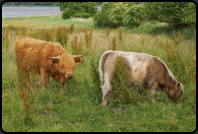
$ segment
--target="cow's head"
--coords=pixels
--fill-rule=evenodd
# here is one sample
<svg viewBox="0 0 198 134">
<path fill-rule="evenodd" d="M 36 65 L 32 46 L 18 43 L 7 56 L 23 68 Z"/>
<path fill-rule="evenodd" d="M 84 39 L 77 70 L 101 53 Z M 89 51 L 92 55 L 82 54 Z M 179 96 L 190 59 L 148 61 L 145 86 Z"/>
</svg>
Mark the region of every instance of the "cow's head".
<svg viewBox="0 0 198 134">
<path fill-rule="evenodd" d="M 175 84 L 175 89 L 169 90 L 169 94 L 168 92 L 169 95 L 168 95 L 170 99 L 177 103 L 179 103 L 181 100 L 181 96 L 183 95 L 184 91 L 182 83 L 179 83 L 179 82 Z"/>
<path fill-rule="evenodd" d="M 74 68 L 75 68 L 77 64 L 81 62 L 81 57 L 85 56 L 88 52 L 82 55 L 72 55 L 64 54 L 59 56 L 53 57 L 46 57 L 51 60 L 52 60 L 53 64 L 59 69 L 59 71 L 63 77 L 64 76 L 67 79 L 69 79 L 73 77 Z"/>
</svg>

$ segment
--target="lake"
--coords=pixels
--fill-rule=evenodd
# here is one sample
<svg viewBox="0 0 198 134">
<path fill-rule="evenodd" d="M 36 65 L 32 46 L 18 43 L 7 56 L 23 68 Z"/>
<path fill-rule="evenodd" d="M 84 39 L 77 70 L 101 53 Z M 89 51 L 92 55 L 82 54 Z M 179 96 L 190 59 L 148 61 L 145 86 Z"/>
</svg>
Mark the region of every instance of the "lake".
<svg viewBox="0 0 198 134">
<path fill-rule="evenodd" d="M 61 12 L 59 7 L 2 7 L 2 18 L 9 17 L 27 16 L 40 15 L 53 15 L 62 14 L 62 10 Z M 98 11 L 101 10 L 101 6 L 98 6 Z"/>
</svg>

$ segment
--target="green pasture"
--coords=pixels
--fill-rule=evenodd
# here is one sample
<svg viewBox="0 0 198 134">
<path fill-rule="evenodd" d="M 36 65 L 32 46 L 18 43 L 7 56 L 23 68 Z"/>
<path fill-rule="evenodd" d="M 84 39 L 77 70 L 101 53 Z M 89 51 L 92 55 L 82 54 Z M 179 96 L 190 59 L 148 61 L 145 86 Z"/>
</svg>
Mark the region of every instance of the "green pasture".
<svg viewBox="0 0 198 134">
<path fill-rule="evenodd" d="M 106 28 L 100 28 L 95 26 L 92 18 L 86 19 L 76 18 L 72 18 L 68 20 L 62 20 L 60 15 L 53 16 L 40 16 L 8 18 L 2 18 L 2 46 L 2 130 L 6 132 L 194 132 L 196 129 L 196 40 L 194 32 L 197 28 L 193 27 L 172 31 L 169 30 L 166 24 L 162 23 L 147 23 L 143 24 L 139 27 L 133 29 L 122 27 L 121 41 L 117 29 L 110 29 L 108 37 Z M 186 98 L 184 102 L 177 104 L 170 100 L 164 92 L 156 92 L 155 98 L 156 104 L 151 104 L 149 92 L 145 90 L 137 99 L 137 94 L 135 90 L 131 91 L 133 101 L 123 104 L 122 101 L 116 102 L 110 101 L 106 107 L 102 108 L 101 104 L 102 102 L 98 70 L 99 59 L 104 51 L 112 49 L 114 44 L 117 51 L 130 51 L 142 53 L 147 53 L 158 57 L 165 62 L 176 79 L 184 85 L 184 93 L 182 98 Z M 76 48 L 72 48 L 72 41 L 77 40 L 77 44 L 81 44 L 81 53 L 89 52 L 86 56 L 81 59 L 85 62 L 79 64 L 74 71 L 74 78 L 66 82 L 65 88 L 63 91 L 60 84 L 51 78 L 45 90 L 42 89 L 42 83 L 40 79 L 40 75 L 35 75 L 31 76 L 31 81 L 34 86 L 35 100 L 33 100 L 33 95 L 29 94 L 29 98 L 30 111 L 28 115 L 24 110 L 24 105 L 19 87 L 17 76 L 17 70 L 14 51 L 14 42 L 17 37 L 17 31 L 22 27 L 26 27 L 27 31 L 26 36 L 37 36 L 30 33 L 31 29 L 36 33 L 41 28 L 50 29 L 60 27 L 68 28 L 74 23 L 74 29 L 72 33 L 67 34 L 68 39 L 67 43 L 64 47 L 69 54 L 73 54 Z M 55 43 L 57 42 L 56 29 L 53 29 L 50 35 Z M 121 112 L 113 112 L 118 108 L 124 108 L 125 110 Z M 89 44 L 86 43 L 85 35 L 87 32 L 89 39 Z M 45 36 L 40 33 L 38 37 L 45 41 Z M 9 25 L 18 30 L 9 29 Z M 23 35 L 23 33 L 19 31 L 19 34 Z M 36 80 L 32 79 L 36 76 Z M 113 44 L 113 37 L 115 40 Z"/>
</svg>

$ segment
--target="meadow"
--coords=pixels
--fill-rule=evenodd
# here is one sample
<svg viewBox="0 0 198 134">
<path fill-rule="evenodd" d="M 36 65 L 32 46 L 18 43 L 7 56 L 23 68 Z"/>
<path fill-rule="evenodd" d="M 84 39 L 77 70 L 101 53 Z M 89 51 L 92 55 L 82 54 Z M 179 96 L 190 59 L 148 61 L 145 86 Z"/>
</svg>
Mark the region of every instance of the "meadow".
<svg viewBox="0 0 198 134">
<path fill-rule="evenodd" d="M 95 26 L 92 18 L 86 19 L 72 18 L 68 20 L 62 20 L 60 15 L 36 16 L 9 18 L 2 18 L 2 130 L 6 132 L 93 132 L 189 132 L 194 132 L 196 129 L 196 26 L 177 30 L 168 29 L 167 24 L 157 22 L 153 23 L 148 22 L 143 24 L 139 27 L 132 29 L 124 27 L 114 28 L 116 29 L 100 28 Z M 164 92 L 156 92 L 155 98 L 156 104 L 151 104 L 149 92 L 145 91 L 137 98 L 136 90 L 130 91 L 133 99 L 125 103 L 121 100 L 116 101 L 111 101 L 106 107 L 102 108 L 102 93 L 100 86 L 98 67 L 99 59 L 102 54 L 107 50 L 112 50 L 129 51 L 141 53 L 146 53 L 158 57 L 165 62 L 169 69 L 177 80 L 183 84 L 184 88 L 184 93 L 182 98 L 186 98 L 184 102 L 177 104 L 170 100 Z M 83 63 L 78 64 L 74 72 L 74 78 L 66 82 L 65 89 L 62 91 L 61 84 L 50 78 L 49 82 L 45 91 L 42 88 L 42 83 L 40 79 L 40 75 L 31 75 L 31 81 L 35 88 L 30 94 L 27 87 L 21 88 L 17 78 L 17 70 L 14 51 L 14 42 L 18 36 L 27 36 L 43 40 L 54 42 L 60 42 L 68 54 L 82 54 L 88 51 L 89 52 L 86 56 L 82 58 Z M 117 107 L 126 109 L 121 112 L 116 112 Z M 26 97 L 21 94 L 24 90 Z"/>
</svg>

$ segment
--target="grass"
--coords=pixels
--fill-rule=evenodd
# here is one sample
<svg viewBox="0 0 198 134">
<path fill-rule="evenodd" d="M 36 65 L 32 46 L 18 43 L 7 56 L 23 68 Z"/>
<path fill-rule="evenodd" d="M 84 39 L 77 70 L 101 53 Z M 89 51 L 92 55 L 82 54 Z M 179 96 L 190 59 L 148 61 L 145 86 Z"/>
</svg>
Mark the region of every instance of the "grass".
<svg viewBox="0 0 198 134">
<path fill-rule="evenodd" d="M 184 36 L 182 40 L 175 44 L 176 39 L 174 38 L 172 33 L 161 33 L 161 29 L 157 35 L 157 28 L 155 34 L 149 33 L 149 25 L 152 27 L 152 24 L 145 24 L 146 29 L 139 31 L 141 27 L 133 29 L 122 28 L 122 40 L 120 40 L 116 29 L 109 29 L 108 37 L 105 29 L 100 29 L 95 27 L 91 19 L 87 19 L 87 21 L 77 20 L 61 20 L 60 16 L 38 16 L 34 17 L 28 17 L 6 18 L 2 18 L 2 33 L 6 32 L 6 26 L 11 25 L 16 28 L 23 26 L 27 28 L 27 35 L 31 35 L 30 28 L 37 34 L 41 34 L 39 28 L 48 28 L 53 31 L 53 27 L 61 26 L 67 28 L 74 24 L 74 28 L 73 32 L 68 34 L 68 38 L 67 45 L 63 46 L 70 55 L 73 52 L 72 43 L 77 35 L 77 44 L 81 43 L 82 52 L 86 52 L 87 49 L 85 37 L 86 31 L 88 38 L 92 38 L 90 44 L 89 53 L 81 59 L 85 62 L 79 64 L 75 70 L 74 74 L 74 78 L 66 82 L 65 89 L 61 90 L 61 84 L 51 78 L 44 93 L 42 89 L 42 84 L 37 84 L 35 90 L 34 110 L 29 114 L 31 121 L 26 121 L 26 114 L 22 114 L 23 110 L 21 103 L 21 97 L 18 89 L 19 85 L 17 77 L 13 43 L 17 36 L 16 31 L 9 30 L 8 35 L 2 43 L 2 129 L 6 132 L 77 132 L 93 131 L 116 132 L 193 132 L 196 128 L 196 42 L 193 36 L 186 38 L 185 31 L 190 31 L 187 28 L 180 31 Z M 132 101 L 124 105 L 121 103 L 112 104 L 102 108 L 101 90 L 99 80 L 98 67 L 99 59 L 103 52 L 109 49 L 114 38 L 116 42 L 116 50 L 140 52 L 147 53 L 158 57 L 165 62 L 177 80 L 184 84 L 184 92 L 183 96 L 188 98 L 182 103 L 176 104 L 169 99 L 164 92 L 156 92 L 156 104 L 152 105 L 150 101 L 150 96 L 148 91 L 144 91 L 137 100 L 136 91 L 131 91 L 132 95 Z M 176 55 L 167 55 L 168 50 L 172 53 L 179 53 L 180 57 L 178 61 L 170 60 Z M 112 113 L 112 109 L 122 107 L 128 110 L 118 113 Z M 56 43 L 56 32 L 49 32 L 50 35 Z M 167 49 L 167 45 L 173 45 L 172 50 Z M 184 71 L 185 77 L 179 78 Z M 33 101 L 30 100 L 29 105 L 33 106 Z M 189 70 L 182 70 L 181 66 L 183 67 Z M 90 29 L 87 27 L 93 27 L 93 31 Z M 42 36 L 44 41 L 46 36 Z M 177 62 L 179 66 L 174 66 Z M 162 27 L 163 23 L 158 25 Z M 35 77 L 40 77 L 40 74 Z M 38 36 L 36 38 L 42 38 Z"/>
<path fill-rule="evenodd" d="M 166 23 L 152 22 L 146 22 L 142 23 L 139 27 L 137 27 L 132 30 L 135 34 L 136 33 L 140 34 L 145 33 L 153 35 L 158 35 L 163 34 L 167 36 L 172 39 L 173 39 L 174 35 L 178 35 L 180 31 L 181 33 L 182 31 L 182 35 L 183 34 L 185 39 L 191 40 L 191 39 L 195 40 L 196 38 L 196 26 L 194 25 L 189 27 L 176 29 L 172 28 L 167 24 Z M 129 29 L 131 28 L 126 28 Z"/>
<path fill-rule="evenodd" d="M 3 26 L 7 26 L 11 25 L 18 26 L 26 26 L 28 28 L 47 28 L 55 26 L 70 26 L 72 24 L 78 25 L 78 27 L 92 27 L 94 26 L 93 21 L 92 19 L 87 19 L 84 21 L 79 21 L 79 19 L 67 19 L 65 20 L 61 19 L 61 15 L 49 15 L 51 16 L 45 15 L 47 16 L 33 16 L 23 17 L 7 18 L 3 18 L 2 25 Z M 14 21 L 14 22 L 11 21 L 15 20 Z"/>
</svg>

